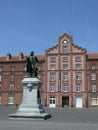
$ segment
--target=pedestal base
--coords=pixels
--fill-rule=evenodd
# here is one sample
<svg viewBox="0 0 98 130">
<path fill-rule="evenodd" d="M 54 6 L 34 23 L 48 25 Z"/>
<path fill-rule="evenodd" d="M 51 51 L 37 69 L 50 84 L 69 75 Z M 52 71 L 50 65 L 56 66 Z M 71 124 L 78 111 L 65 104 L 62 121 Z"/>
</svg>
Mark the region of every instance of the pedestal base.
<svg viewBox="0 0 98 130">
<path fill-rule="evenodd" d="M 19 107 L 19 108 L 16 113 L 10 114 L 9 115 L 9 119 L 17 119 L 26 120 L 41 119 L 47 119 L 51 117 L 51 114 L 45 113 L 45 112 L 40 102 L 40 99 L 38 97 L 38 91 L 40 87 L 41 83 L 41 81 L 37 78 L 25 78 L 22 80 L 23 88 L 23 99 L 22 103 Z"/>
<path fill-rule="evenodd" d="M 22 114 L 12 113 L 14 114 L 9 114 L 9 119 L 20 120 L 29 120 L 40 119 L 44 119 L 45 120 L 51 117 L 51 114 L 47 113 L 37 114 L 32 114 L 34 115 L 30 114 L 30 116 L 28 113 Z"/>
</svg>

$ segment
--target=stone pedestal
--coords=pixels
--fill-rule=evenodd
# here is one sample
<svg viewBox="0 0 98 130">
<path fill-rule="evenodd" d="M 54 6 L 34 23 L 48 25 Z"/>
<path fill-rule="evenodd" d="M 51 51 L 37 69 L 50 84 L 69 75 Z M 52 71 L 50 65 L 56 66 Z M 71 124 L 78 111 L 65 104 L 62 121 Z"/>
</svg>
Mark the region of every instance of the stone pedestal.
<svg viewBox="0 0 98 130">
<path fill-rule="evenodd" d="M 38 78 L 34 78 L 30 77 L 32 78 L 25 78 L 22 80 L 23 88 L 23 99 L 22 103 L 19 107 L 19 108 L 16 113 L 10 114 L 9 113 L 9 118 L 12 119 L 28 119 L 26 120 L 30 119 L 30 120 L 35 118 L 40 119 L 46 119 L 51 117 L 51 114 L 47 113 L 46 114 L 40 102 L 40 100 L 38 96 L 38 92 L 40 88 L 41 84 L 41 82 Z"/>
</svg>

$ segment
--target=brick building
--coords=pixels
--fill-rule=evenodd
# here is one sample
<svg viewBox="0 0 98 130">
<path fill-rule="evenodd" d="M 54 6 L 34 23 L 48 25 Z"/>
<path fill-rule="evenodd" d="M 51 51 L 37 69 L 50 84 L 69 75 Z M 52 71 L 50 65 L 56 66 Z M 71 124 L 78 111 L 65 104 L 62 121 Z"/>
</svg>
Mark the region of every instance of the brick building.
<svg viewBox="0 0 98 130">
<path fill-rule="evenodd" d="M 88 88 L 87 89 L 87 93 L 88 107 L 94 106 L 92 107 L 98 107 L 98 53 L 90 53 L 92 54 L 88 54 L 87 57 L 87 84 Z"/>
<path fill-rule="evenodd" d="M 98 82 L 97 78 L 98 72 L 98 53 L 88 54 L 85 48 L 80 47 L 74 44 L 73 41 L 72 36 L 66 33 L 63 34 L 63 35 L 58 38 L 58 42 L 57 45 L 52 47 L 47 50 L 46 50 L 44 55 L 37 55 L 38 59 L 43 61 L 42 64 L 37 65 L 39 69 L 39 73 L 38 77 L 39 77 L 43 84 L 42 84 L 40 92 L 41 94 L 41 101 L 44 106 L 53 107 L 74 107 L 78 108 L 87 107 L 97 107 L 98 105 Z M 24 56 L 23 53 L 20 53 L 19 56 L 13 56 L 9 53 L 8 52 L 7 56 L 0 57 L 0 102 L 1 104 L 10 105 L 18 105 L 21 103 L 22 99 L 22 92 L 23 90 L 21 82 L 24 76 L 29 76 L 29 75 L 26 71 L 26 60 L 27 56 Z"/>
</svg>

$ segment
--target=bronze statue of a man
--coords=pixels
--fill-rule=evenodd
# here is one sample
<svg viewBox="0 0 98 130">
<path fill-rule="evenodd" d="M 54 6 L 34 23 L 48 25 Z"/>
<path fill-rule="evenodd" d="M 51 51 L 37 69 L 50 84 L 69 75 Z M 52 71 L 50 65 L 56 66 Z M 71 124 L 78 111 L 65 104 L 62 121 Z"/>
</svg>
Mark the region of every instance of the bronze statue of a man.
<svg viewBox="0 0 98 130">
<path fill-rule="evenodd" d="M 40 62 L 36 56 L 34 56 L 34 52 L 32 51 L 31 51 L 30 55 L 27 59 L 27 72 L 29 72 L 31 77 L 37 77 L 38 67 L 37 69 L 36 63 L 41 63 L 41 60 Z"/>
</svg>

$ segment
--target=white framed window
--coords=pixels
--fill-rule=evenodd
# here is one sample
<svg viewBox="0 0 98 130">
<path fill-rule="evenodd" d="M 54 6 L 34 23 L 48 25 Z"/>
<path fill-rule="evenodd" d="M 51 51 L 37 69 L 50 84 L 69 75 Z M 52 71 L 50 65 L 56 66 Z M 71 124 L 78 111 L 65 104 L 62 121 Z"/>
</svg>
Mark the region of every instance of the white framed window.
<svg viewBox="0 0 98 130">
<path fill-rule="evenodd" d="M 57 57 L 53 56 L 51 57 L 50 58 L 50 62 L 52 63 L 56 62 L 56 58 Z"/>
<path fill-rule="evenodd" d="M 8 99 L 8 104 L 14 104 L 14 96 L 9 96 Z"/>
<path fill-rule="evenodd" d="M 77 92 L 81 92 L 81 85 L 78 83 L 76 86 L 76 90 Z"/>
<path fill-rule="evenodd" d="M 10 77 L 10 81 L 13 82 L 14 82 L 14 76 L 12 74 Z"/>
<path fill-rule="evenodd" d="M 68 65 L 66 63 L 64 66 L 63 64 L 63 69 L 66 70 L 68 70 Z"/>
<path fill-rule="evenodd" d="M 63 62 L 68 62 L 68 57 L 63 57 Z"/>
<path fill-rule="evenodd" d="M 64 84 L 64 92 L 68 92 L 68 84 Z"/>
<path fill-rule="evenodd" d="M 93 64 L 91 67 L 92 70 L 95 70 L 96 68 L 95 64 L 94 66 Z"/>
<path fill-rule="evenodd" d="M 66 73 L 64 73 L 64 80 L 68 80 L 68 74 Z"/>
<path fill-rule="evenodd" d="M 91 98 L 91 105 L 98 105 L 98 97 L 96 98 Z"/>
<path fill-rule="evenodd" d="M 79 57 L 76 57 L 76 62 L 80 62 L 81 61 L 81 57 L 77 56 Z"/>
<path fill-rule="evenodd" d="M 91 80 L 96 80 L 96 75 L 97 74 L 93 73 L 91 75 Z"/>
<path fill-rule="evenodd" d="M 55 91 L 55 87 L 54 84 L 51 84 L 50 88 L 50 92 L 54 92 Z"/>
<path fill-rule="evenodd" d="M 92 92 L 96 92 L 96 84 L 94 83 L 92 83 Z"/>
<path fill-rule="evenodd" d="M 51 81 L 54 81 L 55 79 L 55 74 L 53 72 L 50 76 Z"/>
<path fill-rule="evenodd" d="M 55 70 L 56 66 L 55 65 L 51 65 L 50 68 L 50 70 Z"/>
<path fill-rule="evenodd" d="M 81 74 L 80 73 L 76 73 L 76 80 L 81 80 Z"/>
<path fill-rule="evenodd" d="M 63 53 L 68 53 L 68 46 L 63 46 Z"/>
<path fill-rule="evenodd" d="M 76 64 L 76 70 L 80 70 L 81 69 L 81 65 L 80 64 Z"/>
</svg>

